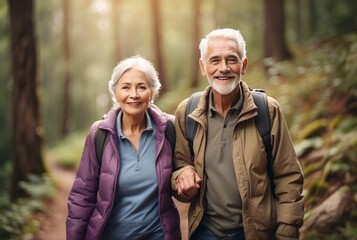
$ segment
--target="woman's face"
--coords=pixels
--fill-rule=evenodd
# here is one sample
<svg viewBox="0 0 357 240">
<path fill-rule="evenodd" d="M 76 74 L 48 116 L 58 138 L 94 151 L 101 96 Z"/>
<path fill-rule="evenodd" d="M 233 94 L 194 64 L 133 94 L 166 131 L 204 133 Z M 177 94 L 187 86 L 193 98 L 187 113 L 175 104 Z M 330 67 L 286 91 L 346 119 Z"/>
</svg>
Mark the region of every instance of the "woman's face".
<svg viewBox="0 0 357 240">
<path fill-rule="evenodd" d="M 149 85 L 146 75 L 142 72 L 138 70 L 134 69 L 129 69 L 123 74 L 119 80 L 115 90 L 115 96 L 123 112 L 123 113 L 131 115 L 139 115 L 143 114 L 148 107 L 153 96 L 153 93 Z"/>
</svg>

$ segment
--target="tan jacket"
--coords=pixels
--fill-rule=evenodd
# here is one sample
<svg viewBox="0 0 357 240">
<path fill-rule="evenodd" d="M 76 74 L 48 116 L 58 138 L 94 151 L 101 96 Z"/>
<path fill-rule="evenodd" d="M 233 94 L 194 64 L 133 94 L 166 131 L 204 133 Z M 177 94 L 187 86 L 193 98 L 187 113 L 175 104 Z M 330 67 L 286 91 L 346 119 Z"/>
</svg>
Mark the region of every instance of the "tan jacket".
<svg viewBox="0 0 357 240">
<path fill-rule="evenodd" d="M 299 239 L 299 229 L 303 223 L 303 176 L 284 117 L 276 100 L 268 96 L 269 107 L 272 129 L 271 128 L 272 153 L 274 160 L 274 168 L 275 198 L 272 192 L 270 180 L 267 174 L 267 162 L 263 143 L 258 131 L 255 126 L 254 118 L 257 114 L 256 107 L 247 85 L 242 80 L 241 84 L 244 100 L 241 112 L 236 124 L 233 136 L 233 162 L 239 191 L 243 202 L 242 210 L 245 236 L 246 240 L 269 239 L 293 239 Z M 175 191 L 175 180 L 183 167 L 192 166 L 203 180 L 199 193 L 191 202 L 188 216 L 189 222 L 189 235 L 191 236 L 201 221 L 204 211 L 204 196 L 206 185 L 204 173 L 204 165 L 207 121 L 206 117 L 207 97 L 212 88 L 208 87 L 204 92 L 197 107 L 189 116 L 199 123 L 193 145 L 195 156 L 194 162 L 191 159 L 190 152 L 185 135 L 185 114 L 187 99 L 181 102 L 177 108 L 175 124 L 177 135 L 175 158 L 175 169 L 179 169 L 173 174 L 172 183 L 173 188 Z"/>
</svg>

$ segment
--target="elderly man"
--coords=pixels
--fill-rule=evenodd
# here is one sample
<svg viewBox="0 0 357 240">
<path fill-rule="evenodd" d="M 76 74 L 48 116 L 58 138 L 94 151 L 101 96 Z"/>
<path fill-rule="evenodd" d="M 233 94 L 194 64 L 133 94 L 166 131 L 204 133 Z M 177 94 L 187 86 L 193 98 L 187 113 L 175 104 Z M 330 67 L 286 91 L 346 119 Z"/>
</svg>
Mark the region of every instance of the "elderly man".
<svg viewBox="0 0 357 240">
<path fill-rule="evenodd" d="M 196 108 L 188 117 L 197 123 L 197 127 L 191 151 L 188 142 L 186 124 L 187 119 L 186 112 L 188 99 L 180 103 L 176 111 L 176 120 L 175 124 L 177 135 L 175 158 L 175 169 L 172 180 L 172 186 L 181 201 L 191 202 L 189 212 L 189 239 L 249 239 L 253 240 L 264 239 L 299 239 L 299 229 L 303 223 L 303 174 L 296 155 L 291 138 L 278 102 L 274 98 L 268 97 L 268 107 L 271 125 L 271 153 L 273 161 L 272 168 L 273 174 L 269 174 L 267 163 L 267 156 L 263 142 L 254 120 L 258 112 L 249 87 L 241 78 L 247 71 L 248 61 L 246 54 L 245 42 L 239 31 L 232 29 L 219 29 L 211 32 L 200 43 L 201 56 L 199 63 L 202 75 L 206 77 L 210 85 L 203 93 Z"/>
</svg>

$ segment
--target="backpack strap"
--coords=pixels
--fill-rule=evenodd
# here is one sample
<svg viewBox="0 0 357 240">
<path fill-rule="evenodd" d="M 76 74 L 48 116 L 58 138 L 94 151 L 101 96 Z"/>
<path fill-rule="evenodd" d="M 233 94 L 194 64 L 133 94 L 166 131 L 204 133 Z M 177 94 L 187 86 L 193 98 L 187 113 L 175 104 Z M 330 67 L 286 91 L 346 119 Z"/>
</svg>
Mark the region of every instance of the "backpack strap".
<svg viewBox="0 0 357 240">
<path fill-rule="evenodd" d="M 175 150 L 176 138 L 176 133 L 174 125 L 172 121 L 170 119 L 167 124 L 167 127 L 165 131 L 165 135 L 169 142 L 171 146 L 172 151 L 172 155 L 174 155 Z"/>
<path fill-rule="evenodd" d="M 192 159 L 194 157 L 193 146 L 193 142 L 194 138 L 197 128 L 197 122 L 192 119 L 193 118 L 188 117 L 189 114 L 192 113 L 197 106 L 201 96 L 204 93 L 201 91 L 193 94 L 192 94 L 188 100 L 185 113 L 185 123 L 186 137 L 188 141 L 189 148 L 190 148 L 191 155 Z"/>
<path fill-rule="evenodd" d="M 104 147 L 108 140 L 107 135 L 108 135 L 106 130 L 99 128 L 98 128 L 95 134 L 95 139 L 94 137 L 95 145 L 96 157 L 98 162 L 98 166 L 101 167 L 103 150 L 104 150 Z"/>
<path fill-rule="evenodd" d="M 267 173 L 270 179 L 273 179 L 273 159 L 272 155 L 271 136 L 271 126 L 269 110 L 267 98 L 267 96 L 264 90 L 256 89 L 255 89 L 251 91 L 252 97 L 253 95 L 254 102 L 257 106 L 258 115 L 254 118 L 255 122 L 255 124 L 261 137 L 262 138 L 266 154 L 267 160 Z M 271 181 L 271 182 L 273 186 L 273 181 Z"/>
</svg>

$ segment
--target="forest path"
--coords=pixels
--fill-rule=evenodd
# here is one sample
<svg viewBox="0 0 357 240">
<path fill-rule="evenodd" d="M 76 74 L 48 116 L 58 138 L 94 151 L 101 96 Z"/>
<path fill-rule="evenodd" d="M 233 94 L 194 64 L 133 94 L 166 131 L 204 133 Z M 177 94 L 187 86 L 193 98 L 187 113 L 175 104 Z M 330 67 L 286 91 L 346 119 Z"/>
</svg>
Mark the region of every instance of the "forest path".
<svg viewBox="0 0 357 240">
<path fill-rule="evenodd" d="M 41 240 L 66 240 L 66 230 L 65 226 L 67 215 L 67 203 L 68 195 L 72 186 L 75 176 L 75 171 L 71 170 L 67 170 L 62 168 L 56 164 L 55 159 L 50 156 L 46 156 L 46 163 L 49 173 L 54 181 L 56 189 L 56 194 L 54 199 L 52 203 L 48 204 L 43 215 L 41 215 L 40 220 L 42 225 L 39 233 L 36 239 Z M 187 216 L 188 204 L 181 203 L 177 201 L 175 201 L 181 216 L 181 230 L 183 235 L 182 240 L 188 240 L 187 233 Z"/>
<path fill-rule="evenodd" d="M 67 203 L 68 195 L 73 183 L 75 176 L 75 171 L 71 170 L 67 170 L 59 166 L 51 156 L 46 156 L 46 164 L 50 175 L 54 182 L 56 190 L 56 194 L 54 200 L 49 204 L 47 206 L 45 210 L 44 217 L 41 221 L 41 229 L 36 239 L 43 240 L 66 240 L 66 229 L 65 225 L 67 216 Z"/>
</svg>

